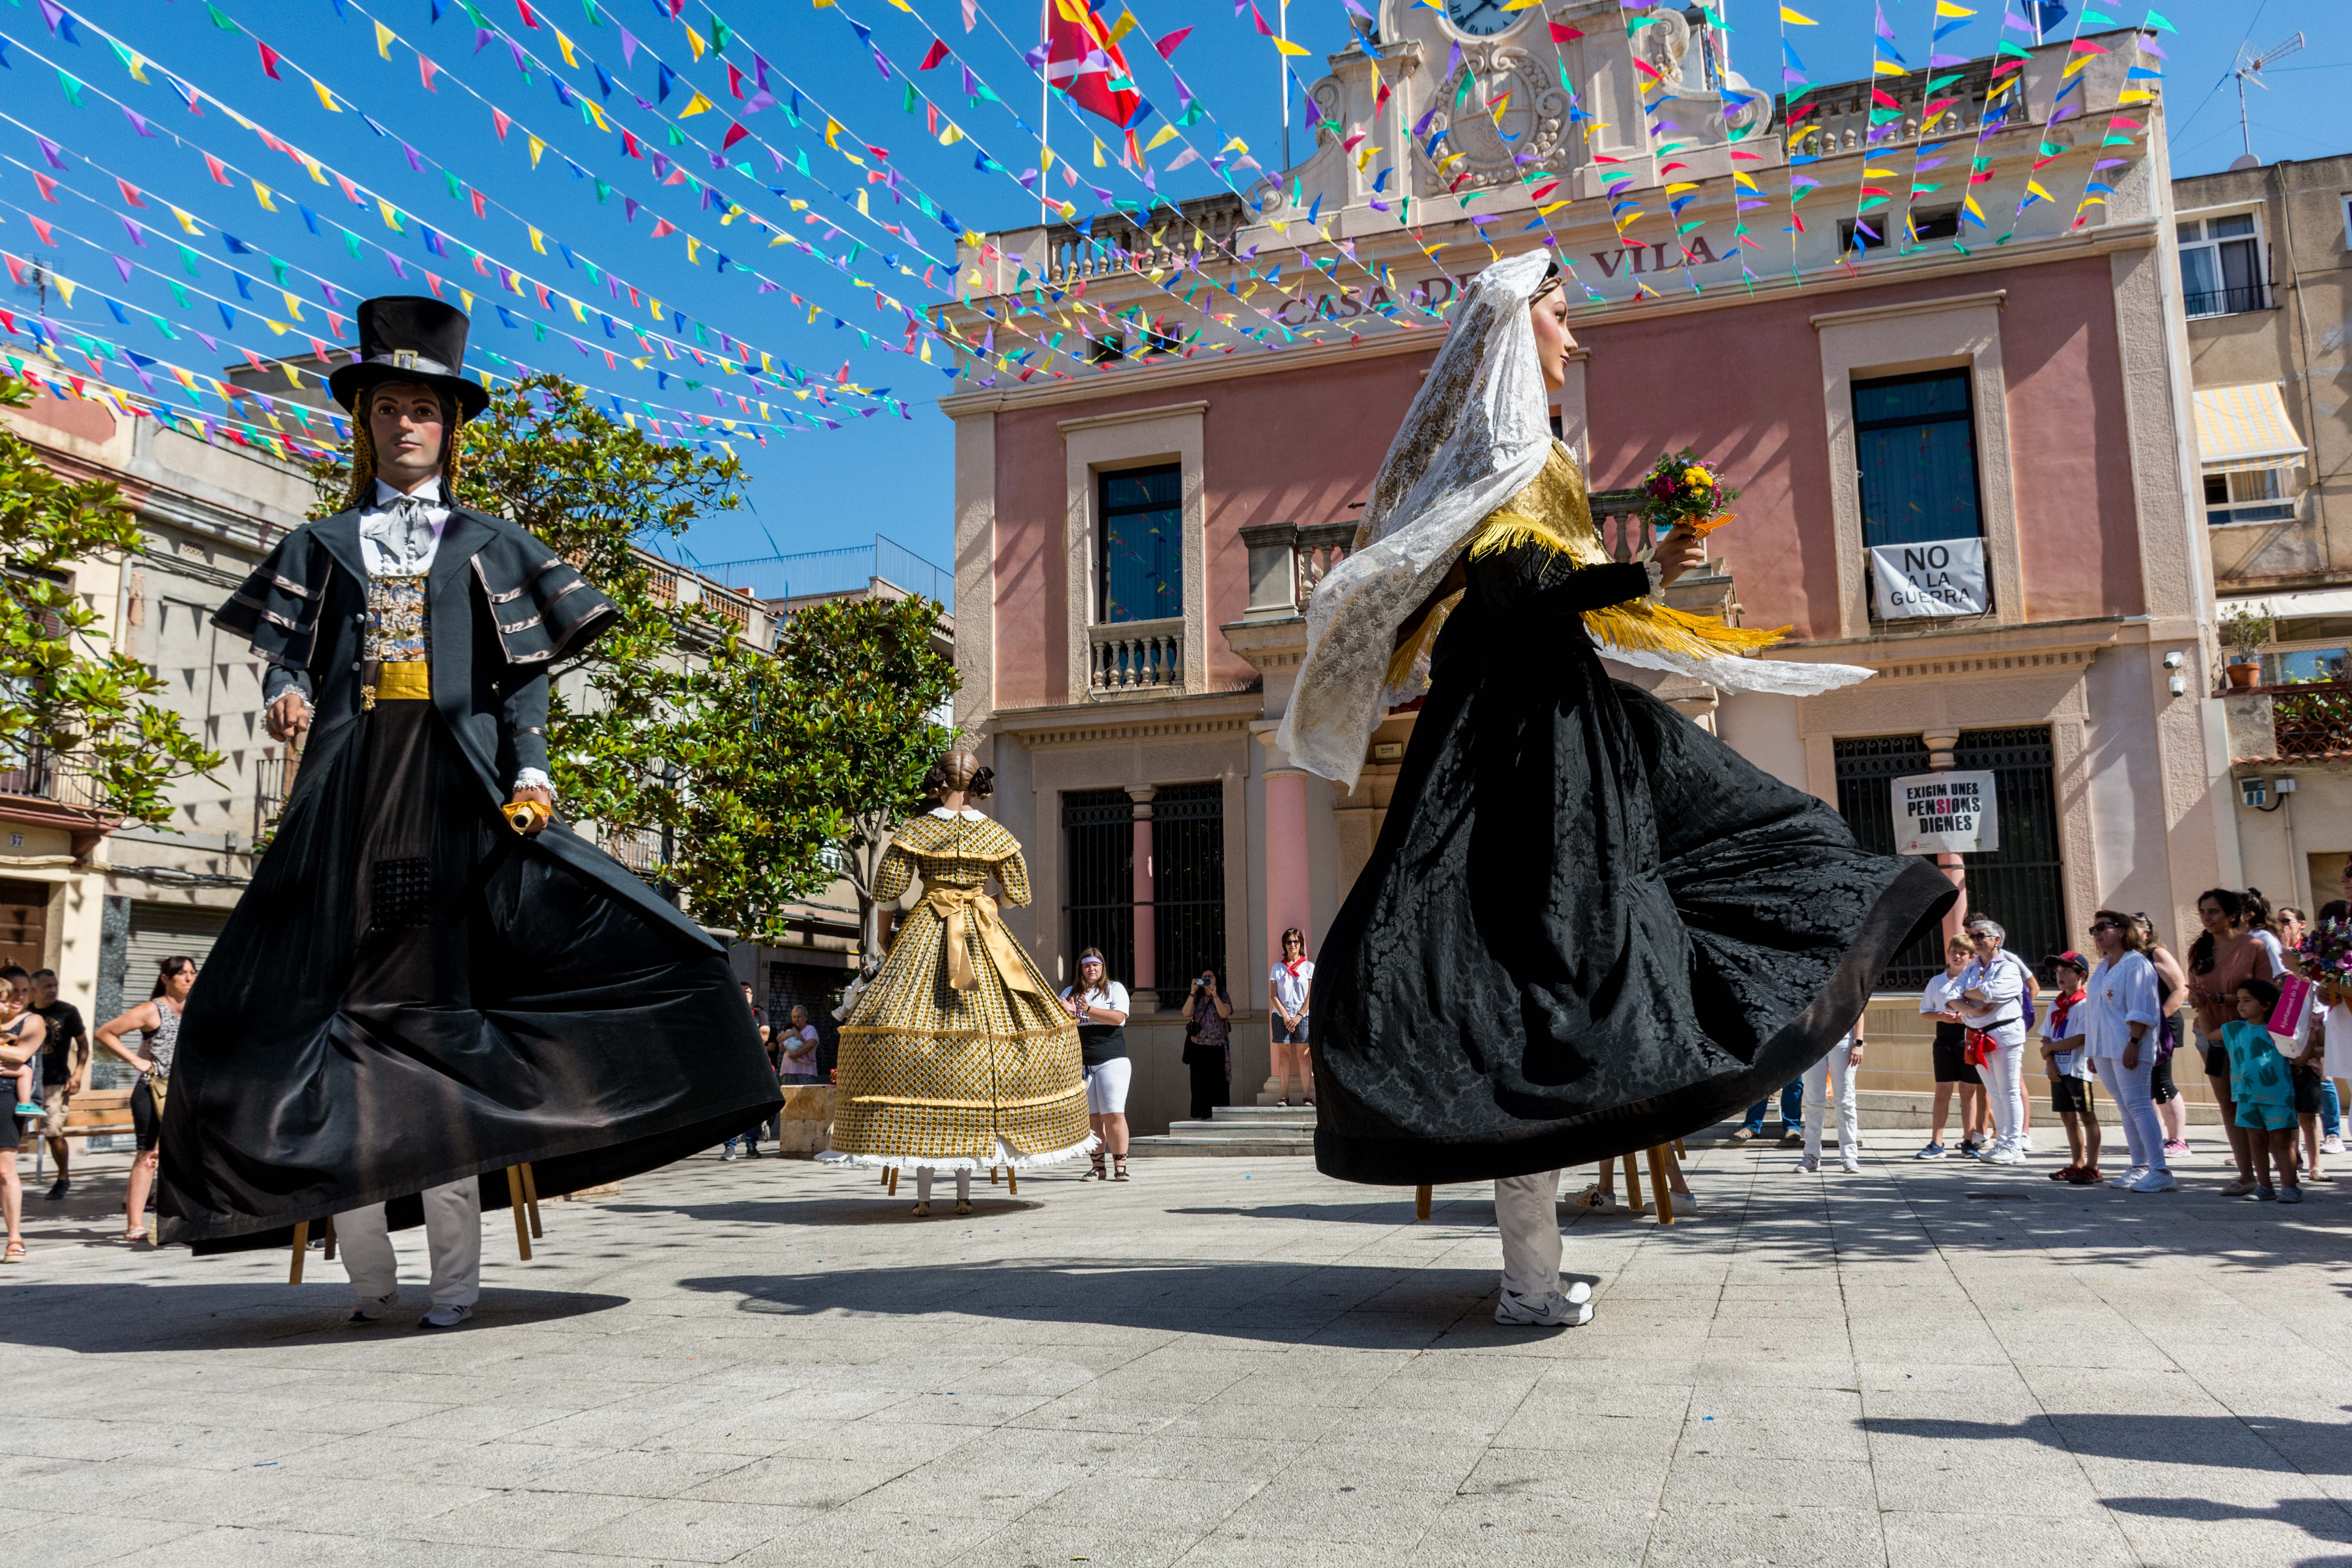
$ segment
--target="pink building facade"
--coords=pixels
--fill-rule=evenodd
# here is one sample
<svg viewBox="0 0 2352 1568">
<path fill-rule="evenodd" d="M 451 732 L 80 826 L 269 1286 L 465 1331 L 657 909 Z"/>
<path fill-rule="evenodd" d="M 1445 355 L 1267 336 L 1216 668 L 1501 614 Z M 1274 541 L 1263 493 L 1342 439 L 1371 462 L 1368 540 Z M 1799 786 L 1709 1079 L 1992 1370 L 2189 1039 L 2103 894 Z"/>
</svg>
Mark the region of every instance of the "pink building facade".
<svg viewBox="0 0 2352 1568">
<path fill-rule="evenodd" d="M 1715 110 L 1717 142 L 1682 153 L 1702 198 L 1728 213 L 1736 169 L 1769 189 L 1793 150 L 1823 187 L 1801 205 L 1808 232 L 1786 235 L 1787 205 L 1756 216 L 1748 281 L 1717 224 L 1677 267 L 1658 186 L 1694 180 L 1642 146 L 1555 142 L 1551 166 L 1581 199 L 1535 226 L 1507 149 L 1547 146 L 1541 103 L 1480 153 L 1475 118 L 1454 142 L 1498 194 L 1479 204 L 1502 250 L 1550 241 L 1610 302 L 1571 319 L 1582 349 L 1557 409 L 1596 493 L 1633 483 L 1659 453 L 1685 447 L 1721 464 L 1744 491 L 1710 573 L 1677 586 L 1678 602 L 1791 631 L 1773 657 L 1865 664 L 1874 679 L 1819 700 L 1743 695 L 1678 682 L 1660 693 L 1773 773 L 1840 805 L 1865 842 L 1891 833 L 1891 780 L 1955 765 L 1996 773 L 2003 847 L 1948 869 L 2025 944 L 2080 945 L 2095 907 L 2146 909 L 2184 931 L 2198 890 L 2236 875 L 2226 758 L 2213 689 L 2210 578 L 2192 500 L 2188 387 L 2159 101 L 2133 107 L 2145 130 L 2080 227 L 2070 223 L 2099 128 L 2119 109 L 2128 43 L 2069 74 L 2063 49 L 2040 50 L 2021 72 L 2023 109 L 1986 126 L 1986 61 L 1926 136 L 1977 142 L 1995 177 L 1975 188 L 1997 236 L 2041 145 L 2083 141 L 2065 203 L 2034 204 L 2006 244 L 1928 238 L 1939 216 L 1913 197 L 1917 239 L 1839 267 L 1838 247 L 1874 159 L 1924 156 L 1916 113 L 1874 147 L 1843 124 L 1721 126 L 1744 89 L 1703 35 L 1644 29 L 1678 99 Z M 1049 975 L 1069 975 L 1078 947 L 1101 945 L 1142 998 L 1134 1027 L 1139 1131 L 1182 1113 L 1181 1021 L 1170 1013 L 1202 965 L 1226 975 L 1235 1004 L 1234 1099 L 1251 1102 L 1265 1072 L 1266 972 L 1287 924 L 1319 938 L 1371 848 L 1413 717 L 1390 716 L 1352 792 L 1298 771 L 1273 742 L 1305 640 L 1302 607 L 1320 571 L 1347 548 L 1375 472 L 1443 333 L 1442 301 L 1495 253 L 1464 219 L 1402 230 L 1330 132 L 1257 212 L 1230 200 L 1191 205 L 1175 224 L 1013 230 L 966 253 L 982 286 L 956 327 L 997 345 L 943 406 L 956 423 L 959 716 L 998 771 L 998 812 L 1029 847 L 1036 902 L 1007 919 Z M 1410 127 L 1460 89 L 1441 68 L 1457 40 L 1486 99 L 1530 67 L 1503 38 L 1453 38 L 1443 14 L 1389 5 L 1376 49 L 1338 54 L 1316 91 L 1332 121 L 1415 147 L 1414 190 L 1438 195 L 1461 167 L 1422 156 Z M 1962 613 L 1913 616 L 1872 563 L 1906 543 L 1965 558 Z M 1595 26 L 1560 58 L 1591 105 L 1627 90 L 1629 44 Z M 1250 265 L 1317 282 L 1261 301 L 1295 338 L 1221 334 Z M 1140 312 L 1157 335 L 1072 358 L 1009 353 L 1058 319 L 1100 341 Z M 1655 216 L 1615 230 L 1597 178 L 1604 166 L 1634 167 Z M 1151 272 L 1231 282 L 1213 309 L 1188 316 Z M 1593 23 L 1599 6 L 1553 4 L 1513 17 Z M 1612 545 L 1632 528 L 1601 494 Z M 1389 105 L 1369 86 L 1376 52 Z"/>
</svg>

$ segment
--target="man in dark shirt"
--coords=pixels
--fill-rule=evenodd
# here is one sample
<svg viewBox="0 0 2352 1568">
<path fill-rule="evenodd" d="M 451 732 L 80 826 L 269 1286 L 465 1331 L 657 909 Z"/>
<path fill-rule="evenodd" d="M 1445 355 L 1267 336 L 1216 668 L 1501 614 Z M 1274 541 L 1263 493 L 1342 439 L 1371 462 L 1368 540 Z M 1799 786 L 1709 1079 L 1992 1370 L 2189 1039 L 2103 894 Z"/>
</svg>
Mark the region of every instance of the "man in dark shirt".
<svg viewBox="0 0 2352 1568">
<path fill-rule="evenodd" d="M 49 1200 L 61 1200 L 69 1189 L 69 1153 L 66 1131 L 70 1099 L 78 1088 L 90 1051 L 85 1023 L 76 1006 L 58 998 L 59 980 L 54 969 L 42 968 L 31 975 L 31 1010 L 40 1015 L 47 1026 L 41 1061 L 42 1101 L 45 1112 L 43 1131 L 57 1169 L 57 1179 L 46 1195 Z"/>
</svg>

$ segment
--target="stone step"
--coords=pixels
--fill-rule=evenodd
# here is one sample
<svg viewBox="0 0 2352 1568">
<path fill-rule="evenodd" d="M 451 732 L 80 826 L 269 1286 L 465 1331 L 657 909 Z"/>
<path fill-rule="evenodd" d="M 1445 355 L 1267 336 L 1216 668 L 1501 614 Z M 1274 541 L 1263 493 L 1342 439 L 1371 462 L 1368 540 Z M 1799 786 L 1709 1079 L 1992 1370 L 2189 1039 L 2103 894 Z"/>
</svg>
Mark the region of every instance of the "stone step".
<svg viewBox="0 0 2352 1568">
<path fill-rule="evenodd" d="M 1311 1157 L 1314 1151 L 1311 1138 L 1290 1140 L 1270 1136 L 1253 1138 L 1201 1138 L 1171 1134 L 1136 1137 L 1130 1141 L 1129 1157 Z"/>
<path fill-rule="evenodd" d="M 1313 1123 L 1276 1123 L 1255 1124 L 1219 1121 L 1179 1121 L 1171 1123 L 1167 1130 L 1168 1134 L 1209 1139 L 1311 1139 L 1314 1130 Z"/>
<path fill-rule="evenodd" d="M 1258 1126 L 1285 1125 L 1313 1127 L 1316 1121 L 1316 1111 L 1313 1107 L 1233 1106 L 1213 1107 L 1212 1119 L 1218 1123 Z"/>
</svg>

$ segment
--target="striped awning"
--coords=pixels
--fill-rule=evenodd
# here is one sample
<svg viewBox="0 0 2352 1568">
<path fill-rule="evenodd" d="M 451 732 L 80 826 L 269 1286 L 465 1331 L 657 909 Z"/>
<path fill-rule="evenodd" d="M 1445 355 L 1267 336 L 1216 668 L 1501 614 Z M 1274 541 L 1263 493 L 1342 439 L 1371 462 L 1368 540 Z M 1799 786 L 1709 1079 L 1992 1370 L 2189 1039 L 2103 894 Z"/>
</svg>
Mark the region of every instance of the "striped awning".
<svg viewBox="0 0 2352 1568">
<path fill-rule="evenodd" d="M 2197 431 L 2203 472 L 2213 474 L 2278 467 L 2295 462 L 2307 454 L 2306 445 L 2297 437 L 2284 403 L 2281 384 L 2265 383 L 2227 387 L 2197 389 L 2194 393 Z"/>
</svg>

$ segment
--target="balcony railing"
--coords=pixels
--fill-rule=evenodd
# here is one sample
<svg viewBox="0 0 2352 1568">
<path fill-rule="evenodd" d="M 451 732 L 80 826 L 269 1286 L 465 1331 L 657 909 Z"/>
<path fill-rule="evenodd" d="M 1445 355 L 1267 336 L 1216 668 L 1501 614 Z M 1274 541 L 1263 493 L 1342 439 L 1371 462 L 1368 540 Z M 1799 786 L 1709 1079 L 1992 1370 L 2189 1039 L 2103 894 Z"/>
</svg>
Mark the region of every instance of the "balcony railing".
<svg viewBox="0 0 2352 1568">
<path fill-rule="evenodd" d="M 706 570 L 750 598 L 771 602 L 867 593 L 877 583 L 936 601 L 951 614 L 955 604 L 953 574 L 878 533 L 872 544 L 711 563 Z"/>
<path fill-rule="evenodd" d="M 2239 689 L 2223 692 L 2231 754 L 2234 763 L 2336 759 L 2352 761 L 2352 681 L 2330 680 Z"/>
<path fill-rule="evenodd" d="M 61 806 L 95 813 L 102 811 L 101 797 L 86 758 L 57 754 L 37 747 L 13 768 L 0 769 L 0 795 L 47 801 Z"/>
<path fill-rule="evenodd" d="M 251 838 L 258 844 L 268 837 L 283 811 L 296 769 L 296 759 L 289 756 L 266 756 L 257 760 L 255 766 L 256 793 Z"/>
<path fill-rule="evenodd" d="M 603 835 L 602 847 L 625 868 L 641 878 L 651 880 L 656 879 L 669 858 L 662 830 L 656 828 L 608 829 Z"/>
<path fill-rule="evenodd" d="M 1349 552 L 1358 525 L 1353 521 L 1314 524 L 1289 522 L 1243 527 L 1238 531 L 1248 552 L 1249 596 L 1245 620 L 1280 619 L 1303 614 L 1322 577 Z"/>
<path fill-rule="evenodd" d="M 1181 659 L 1185 623 L 1179 617 L 1097 625 L 1089 628 L 1089 689 L 1097 694 L 1181 689 L 1182 683 Z"/>
<path fill-rule="evenodd" d="M 2184 294 L 2184 313 L 2190 318 L 2206 318 L 2264 310 L 2273 308 L 2268 283 L 2254 283 L 2238 287 L 2189 291 Z"/>
</svg>

